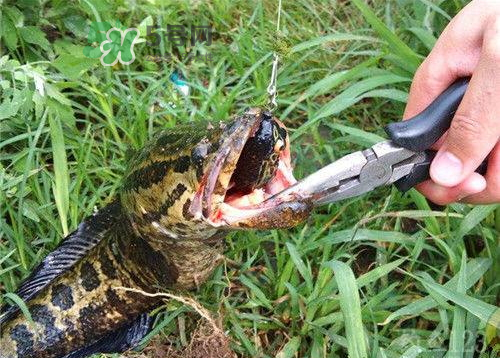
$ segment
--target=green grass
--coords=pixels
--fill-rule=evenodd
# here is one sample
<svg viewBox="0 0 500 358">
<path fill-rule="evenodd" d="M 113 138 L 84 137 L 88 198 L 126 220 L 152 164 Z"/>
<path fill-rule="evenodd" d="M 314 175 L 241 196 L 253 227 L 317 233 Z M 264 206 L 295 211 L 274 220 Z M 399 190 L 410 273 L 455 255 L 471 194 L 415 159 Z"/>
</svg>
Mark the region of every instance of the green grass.
<svg viewBox="0 0 500 358">
<path fill-rule="evenodd" d="M 282 55 L 278 80 L 278 114 L 290 129 L 298 178 L 352 151 L 362 149 L 383 138 L 383 124 L 400 119 L 413 73 L 448 21 L 464 5 L 464 1 L 369 1 L 283 1 L 281 33 L 275 34 L 277 1 L 177 1 L 167 6 L 158 1 L 110 2 L 86 0 L 78 2 L 40 1 L 4 1 L 0 8 L 2 23 L 0 27 L 0 213 L 0 287 L 4 300 L 17 301 L 11 293 L 32 268 L 92 211 L 108 202 L 117 192 L 126 161 L 126 149 L 141 147 L 155 132 L 182 122 L 207 118 L 224 120 L 250 106 L 265 104 L 273 49 Z M 240 356 L 259 357 L 494 357 L 492 345 L 500 324 L 498 316 L 500 260 L 500 205 L 470 207 L 459 203 L 436 209 L 414 190 L 404 195 L 392 188 L 381 188 L 371 193 L 319 209 L 306 223 L 292 230 L 234 233 L 227 239 L 227 263 L 218 268 L 207 283 L 192 295 L 206 308 L 223 318 L 223 326 L 232 339 L 232 347 Z M 144 56 L 171 53 L 171 46 L 165 42 L 154 48 L 142 42 L 135 47 L 137 59 L 132 65 L 107 68 L 81 54 L 86 42 L 86 24 L 101 18 L 144 29 L 150 23 L 166 29 L 167 24 L 211 24 L 217 36 L 211 46 L 197 45 L 197 51 L 212 53 L 214 61 L 147 62 Z M 173 302 L 158 317 L 162 340 L 180 347 L 184 342 L 183 327 L 197 318 L 188 308 Z M 193 91 L 187 100 L 175 90 L 167 77 L 177 68 L 185 72 Z"/>
</svg>

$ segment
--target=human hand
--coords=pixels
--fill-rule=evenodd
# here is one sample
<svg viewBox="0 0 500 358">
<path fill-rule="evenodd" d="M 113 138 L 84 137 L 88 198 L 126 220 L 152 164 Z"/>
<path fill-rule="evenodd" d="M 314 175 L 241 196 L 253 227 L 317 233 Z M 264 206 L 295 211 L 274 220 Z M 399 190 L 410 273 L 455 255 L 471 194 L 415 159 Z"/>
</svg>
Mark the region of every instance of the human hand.
<svg viewBox="0 0 500 358">
<path fill-rule="evenodd" d="M 472 76 L 467 90 L 448 131 L 435 145 L 438 152 L 430 167 L 431 179 L 419 185 L 418 190 L 435 203 L 442 204 L 458 201 L 473 203 L 500 203 L 500 1 L 490 0 L 473 0 L 449 23 L 439 38 L 431 52 L 418 69 L 412 83 L 404 118 L 410 118 L 423 110 L 442 92 L 457 79 L 461 77 Z M 488 155 L 488 170 L 484 177 L 474 171 Z"/>
</svg>

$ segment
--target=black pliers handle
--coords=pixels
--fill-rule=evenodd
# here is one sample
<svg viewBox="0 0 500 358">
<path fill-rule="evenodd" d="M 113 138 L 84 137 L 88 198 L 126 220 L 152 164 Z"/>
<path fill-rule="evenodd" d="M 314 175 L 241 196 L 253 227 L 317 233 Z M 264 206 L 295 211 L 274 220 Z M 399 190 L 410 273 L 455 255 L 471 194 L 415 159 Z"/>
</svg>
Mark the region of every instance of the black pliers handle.
<svg viewBox="0 0 500 358">
<path fill-rule="evenodd" d="M 399 190 L 405 191 L 426 180 L 429 179 L 429 169 L 436 152 L 429 149 L 449 128 L 456 111 L 465 93 L 469 83 L 470 78 L 461 78 L 455 82 L 442 93 L 423 111 L 411 119 L 404 121 L 392 123 L 386 126 L 385 130 L 392 142 L 404 148 L 417 152 L 425 152 L 426 158 L 424 161 L 414 166 L 410 174 L 400 179 L 394 183 Z M 486 159 L 475 171 L 484 174 L 487 167 Z"/>
</svg>

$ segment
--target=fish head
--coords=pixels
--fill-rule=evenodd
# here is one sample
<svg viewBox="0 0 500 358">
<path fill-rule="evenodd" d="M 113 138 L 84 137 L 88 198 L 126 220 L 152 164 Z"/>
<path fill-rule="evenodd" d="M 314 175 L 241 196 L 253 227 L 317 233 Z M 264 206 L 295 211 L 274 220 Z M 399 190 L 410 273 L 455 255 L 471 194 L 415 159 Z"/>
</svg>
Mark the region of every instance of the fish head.
<svg viewBox="0 0 500 358">
<path fill-rule="evenodd" d="M 309 216 L 313 206 L 308 200 L 293 199 L 276 201 L 272 198 L 278 193 L 296 183 L 292 170 L 289 140 L 285 126 L 269 112 L 258 108 L 253 108 L 227 122 L 199 122 L 175 127 L 160 134 L 131 160 L 124 180 L 121 196 L 123 206 L 139 234 L 149 236 L 163 235 L 172 238 L 200 238 L 209 236 L 218 231 L 244 228 L 263 229 L 283 228 L 295 226 Z"/>
</svg>

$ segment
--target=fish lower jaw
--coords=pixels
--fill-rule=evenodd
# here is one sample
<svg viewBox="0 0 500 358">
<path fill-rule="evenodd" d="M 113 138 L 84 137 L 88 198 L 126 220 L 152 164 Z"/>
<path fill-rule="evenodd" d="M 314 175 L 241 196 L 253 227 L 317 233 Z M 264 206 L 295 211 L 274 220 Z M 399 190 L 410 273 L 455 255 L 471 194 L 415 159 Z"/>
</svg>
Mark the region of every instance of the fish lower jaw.
<svg viewBox="0 0 500 358">
<path fill-rule="evenodd" d="M 259 228 L 259 221 L 265 222 L 268 215 L 273 215 L 286 203 L 273 200 L 275 196 L 284 190 L 290 187 L 297 182 L 292 173 L 291 166 L 286 161 L 280 161 L 278 168 L 273 178 L 269 181 L 265 187 L 254 190 L 247 194 L 232 194 L 226 197 L 210 217 L 207 222 L 216 227 L 250 227 L 246 224 L 250 221 L 252 222 L 252 227 Z M 288 227 L 288 225 L 282 226 L 278 225 L 275 227 Z"/>
</svg>

